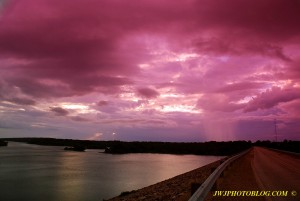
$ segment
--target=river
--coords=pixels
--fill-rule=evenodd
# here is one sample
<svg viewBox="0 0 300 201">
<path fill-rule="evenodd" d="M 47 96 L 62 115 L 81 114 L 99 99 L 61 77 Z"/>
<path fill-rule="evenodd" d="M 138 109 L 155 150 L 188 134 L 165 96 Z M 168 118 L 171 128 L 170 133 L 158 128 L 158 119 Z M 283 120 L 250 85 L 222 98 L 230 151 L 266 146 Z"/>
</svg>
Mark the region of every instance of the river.
<svg viewBox="0 0 300 201">
<path fill-rule="evenodd" d="M 218 156 L 175 155 L 167 154 L 129 154 L 115 155 L 99 153 L 104 150 L 88 150 L 84 152 L 63 151 L 63 147 L 31 145 L 23 143 L 9 142 L 8 147 L 0 147 L 0 200 L 11 201 L 27 200 L 34 201 L 101 201 L 116 196 L 125 191 L 135 190 L 175 176 L 207 164 L 222 158 Z"/>
</svg>

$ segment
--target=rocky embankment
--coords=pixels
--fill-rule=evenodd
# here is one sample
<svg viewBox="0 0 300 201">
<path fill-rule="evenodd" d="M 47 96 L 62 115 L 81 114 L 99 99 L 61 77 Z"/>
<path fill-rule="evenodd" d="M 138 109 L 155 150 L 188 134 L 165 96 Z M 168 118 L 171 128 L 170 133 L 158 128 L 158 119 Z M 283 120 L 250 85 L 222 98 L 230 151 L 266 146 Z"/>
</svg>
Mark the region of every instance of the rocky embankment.
<svg viewBox="0 0 300 201">
<path fill-rule="evenodd" d="M 180 175 L 147 187 L 129 192 L 124 192 L 118 196 L 108 200 L 109 201 L 167 201 L 165 200 L 172 201 L 187 201 L 191 196 L 192 186 L 198 186 L 194 184 L 202 184 L 211 173 L 216 168 L 221 164 L 221 160 L 219 160 L 210 164 Z"/>
</svg>

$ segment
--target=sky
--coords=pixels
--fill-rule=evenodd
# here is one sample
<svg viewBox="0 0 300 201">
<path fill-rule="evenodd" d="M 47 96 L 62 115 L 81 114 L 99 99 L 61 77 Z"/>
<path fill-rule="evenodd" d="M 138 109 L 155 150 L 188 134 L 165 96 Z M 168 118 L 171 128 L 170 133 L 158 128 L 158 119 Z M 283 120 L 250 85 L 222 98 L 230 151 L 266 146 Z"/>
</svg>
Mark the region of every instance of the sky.
<svg viewBox="0 0 300 201">
<path fill-rule="evenodd" d="M 36 0 L 0 0 L 0 137 L 47 137 L 98 140 L 150 141 L 168 141 L 189 142 L 243 140 L 276 140 L 275 129 L 276 124 L 278 140 L 300 140 L 300 0 L 183 0 Z"/>
</svg>

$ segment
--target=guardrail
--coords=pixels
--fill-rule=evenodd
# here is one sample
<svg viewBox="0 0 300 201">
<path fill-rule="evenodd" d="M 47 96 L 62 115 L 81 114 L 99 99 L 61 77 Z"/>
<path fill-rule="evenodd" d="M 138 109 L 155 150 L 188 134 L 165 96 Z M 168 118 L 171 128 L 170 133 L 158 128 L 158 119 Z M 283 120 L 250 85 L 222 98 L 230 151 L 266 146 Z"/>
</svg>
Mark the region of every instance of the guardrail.
<svg viewBox="0 0 300 201">
<path fill-rule="evenodd" d="M 247 150 L 228 159 L 219 166 L 218 167 L 205 181 L 190 198 L 188 201 L 202 201 L 204 200 L 211 189 L 221 174 L 225 169 L 228 165 L 229 165 L 234 161 L 247 153 L 250 149 Z"/>
<path fill-rule="evenodd" d="M 287 154 L 291 155 L 300 156 L 300 153 L 294 152 L 283 150 L 271 148 L 263 147 L 274 151 L 275 151 Z"/>
</svg>

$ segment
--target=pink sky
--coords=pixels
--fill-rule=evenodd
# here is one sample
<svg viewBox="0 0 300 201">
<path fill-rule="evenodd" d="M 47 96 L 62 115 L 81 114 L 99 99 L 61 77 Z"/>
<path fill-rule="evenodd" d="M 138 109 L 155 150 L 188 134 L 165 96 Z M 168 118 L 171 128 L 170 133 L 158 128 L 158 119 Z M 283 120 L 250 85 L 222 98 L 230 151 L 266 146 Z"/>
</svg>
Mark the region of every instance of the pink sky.
<svg viewBox="0 0 300 201">
<path fill-rule="evenodd" d="M 275 140 L 274 131 L 274 119 L 277 119 L 278 139 L 300 140 L 300 0 L 253 0 L 249 1 L 237 0 L 187 0 L 183 1 L 165 0 L 8 0 L 1 0 L 0 8 L 0 137 L 12 137 L 31 136 L 104 140 L 184 141 L 233 140 Z"/>
</svg>

